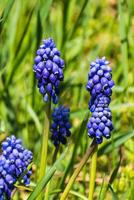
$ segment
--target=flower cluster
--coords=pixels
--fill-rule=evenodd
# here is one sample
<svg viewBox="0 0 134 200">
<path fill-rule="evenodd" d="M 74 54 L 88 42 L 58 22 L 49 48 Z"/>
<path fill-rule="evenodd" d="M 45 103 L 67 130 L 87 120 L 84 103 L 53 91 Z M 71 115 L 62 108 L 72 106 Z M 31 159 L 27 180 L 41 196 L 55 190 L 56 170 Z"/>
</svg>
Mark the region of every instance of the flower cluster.
<svg viewBox="0 0 134 200">
<path fill-rule="evenodd" d="M 32 152 L 26 149 L 22 146 L 22 142 L 20 139 L 16 139 L 16 137 L 12 135 L 11 137 L 7 137 L 5 141 L 2 144 L 2 153 L 0 156 L 0 199 L 3 200 L 4 200 L 5 196 L 7 200 L 11 198 L 11 193 L 14 188 L 14 185 L 15 183 L 22 174 L 26 171 L 28 166 L 32 161 L 33 155 L 32 157 Z M 30 170 L 26 172 L 26 174 L 22 177 L 21 181 L 26 185 L 28 185 L 30 182 L 29 178 L 31 174 L 31 170 Z"/>
<path fill-rule="evenodd" d="M 59 107 L 54 109 L 53 113 L 52 114 L 53 124 L 52 122 L 51 129 L 52 135 L 51 137 L 52 141 L 56 147 L 57 146 L 61 143 L 64 144 L 66 144 L 66 137 L 68 137 L 72 134 L 71 133 L 69 129 L 71 128 L 71 123 L 70 125 L 69 118 L 70 112 L 69 108 L 63 107 L 65 106 L 61 106 Z"/>
<path fill-rule="evenodd" d="M 58 51 L 54 42 L 53 39 L 49 38 L 45 40 L 44 39 L 43 43 L 37 51 L 37 55 L 34 60 L 35 63 L 33 69 L 35 73 L 36 78 L 38 81 L 38 87 L 40 92 L 43 96 L 43 98 L 45 102 L 49 101 L 49 98 L 50 96 L 55 104 L 58 102 L 58 98 L 57 96 L 59 92 L 59 87 L 60 81 L 62 81 L 64 77 L 63 72 L 64 64 L 64 60 L 60 58 L 60 52 Z"/>
<path fill-rule="evenodd" d="M 103 135 L 106 138 L 110 138 L 110 133 L 113 128 L 111 111 L 108 107 L 111 101 L 110 97 L 112 93 L 112 87 L 114 86 L 114 82 L 112 79 L 111 71 L 112 71 L 109 65 L 108 66 L 109 62 L 105 59 L 105 57 L 100 58 L 102 59 L 97 58 L 95 61 L 90 64 L 90 71 L 88 75 L 88 82 L 86 86 L 87 90 L 91 93 L 91 98 L 89 102 L 89 108 L 92 113 L 92 115 L 87 125 L 88 131 L 88 135 L 91 137 L 96 139 L 96 143 L 102 143 L 103 139 Z"/>
</svg>

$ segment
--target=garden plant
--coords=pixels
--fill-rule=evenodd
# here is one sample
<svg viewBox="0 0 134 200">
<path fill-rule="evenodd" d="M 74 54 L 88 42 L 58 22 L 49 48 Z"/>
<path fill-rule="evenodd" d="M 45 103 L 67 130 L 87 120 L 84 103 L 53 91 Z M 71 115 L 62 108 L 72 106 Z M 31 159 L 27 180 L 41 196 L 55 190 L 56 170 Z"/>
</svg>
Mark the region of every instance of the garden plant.
<svg viewBox="0 0 134 200">
<path fill-rule="evenodd" d="M 134 2 L 130 0 L 44 0 L 35 0 L 31 1 L 23 0 L 1 0 L 0 5 L 0 200 L 121 200 L 134 200 L 134 122 L 133 118 L 134 110 L 134 71 L 133 67 L 134 57 Z"/>
</svg>

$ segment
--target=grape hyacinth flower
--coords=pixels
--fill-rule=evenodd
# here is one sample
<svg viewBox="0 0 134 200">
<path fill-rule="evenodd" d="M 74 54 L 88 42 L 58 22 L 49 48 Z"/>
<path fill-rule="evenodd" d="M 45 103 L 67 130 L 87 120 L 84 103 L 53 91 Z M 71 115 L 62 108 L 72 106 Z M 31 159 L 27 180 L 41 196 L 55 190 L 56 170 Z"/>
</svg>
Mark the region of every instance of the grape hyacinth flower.
<svg viewBox="0 0 134 200">
<path fill-rule="evenodd" d="M 50 96 L 52 99 L 53 103 L 57 104 L 58 100 L 58 98 L 57 96 L 59 92 L 59 87 L 60 83 L 64 78 L 63 70 L 64 66 L 64 60 L 60 58 L 60 53 L 56 47 L 55 43 L 54 43 L 53 39 L 49 38 L 45 40 L 43 40 L 43 44 L 41 45 L 37 51 L 37 55 L 34 60 L 35 64 L 34 65 L 33 70 L 35 73 L 36 78 L 38 81 L 38 86 L 39 90 L 42 95 L 45 102 L 48 102 Z"/>
<path fill-rule="evenodd" d="M 7 199 L 11 199 L 11 193 L 15 186 L 14 185 L 20 176 L 26 171 L 28 166 L 32 161 L 33 155 L 32 157 L 32 152 L 26 149 L 22 146 L 22 142 L 20 139 L 16 139 L 16 137 L 12 135 L 11 137 L 7 137 L 5 141 L 2 144 L 2 153 L 0 156 L 0 199 L 3 200 L 6 198 Z M 22 178 L 21 183 L 25 184 L 23 185 L 27 185 L 30 183 L 30 179 L 29 178 L 31 174 L 31 170 L 30 170 L 26 172 L 26 173 Z"/>
<path fill-rule="evenodd" d="M 54 109 L 53 113 L 52 114 L 52 118 L 53 122 L 51 126 L 51 130 L 52 134 L 51 138 L 54 145 L 57 147 L 60 143 L 65 144 L 66 144 L 67 140 L 66 141 L 66 137 L 68 137 L 72 134 L 71 133 L 69 129 L 71 128 L 70 120 L 69 122 L 70 109 L 66 107 L 62 106 L 59 107 Z"/>
<path fill-rule="evenodd" d="M 90 92 L 91 98 L 89 102 L 89 108 L 92 113 L 92 115 L 87 125 L 89 137 L 94 138 L 96 139 L 96 143 L 98 144 L 102 143 L 103 139 L 103 135 L 106 138 L 110 138 L 110 132 L 111 132 L 113 128 L 111 111 L 108 106 L 109 106 L 111 100 L 110 96 L 112 95 L 112 88 L 114 85 L 114 81 L 112 80 L 112 76 L 111 72 L 112 70 L 108 64 L 109 64 L 105 57 L 100 58 L 102 59 L 97 58 L 95 61 L 90 64 L 90 70 L 88 76 L 88 82 L 86 86 L 87 90 Z"/>
</svg>

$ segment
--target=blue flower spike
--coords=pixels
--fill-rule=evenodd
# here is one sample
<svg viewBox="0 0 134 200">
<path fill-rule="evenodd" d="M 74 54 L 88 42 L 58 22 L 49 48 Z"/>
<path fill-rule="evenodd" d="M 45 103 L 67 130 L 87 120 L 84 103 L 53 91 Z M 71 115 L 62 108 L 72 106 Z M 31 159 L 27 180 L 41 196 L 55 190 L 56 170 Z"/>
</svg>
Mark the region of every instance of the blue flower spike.
<svg viewBox="0 0 134 200">
<path fill-rule="evenodd" d="M 14 185 L 18 179 L 26 170 L 28 166 L 32 161 L 33 157 L 32 152 L 26 149 L 22 146 L 22 142 L 20 139 L 16 139 L 16 137 L 12 135 L 11 137 L 7 137 L 5 141 L 2 144 L 2 153 L 0 156 L 0 200 L 9 199 L 11 199 L 11 194 L 13 190 L 15 187 Z M 30 169 L 22 178 L 22 180 L 21 180 L 24 185 L 28 185 L 30 183 L 30 179 L 31 171 Z"/>
<path fill-rule="evenodd" d="M 52 119 L 53 121 L 51 126 L 51 130 L 52 134 L 51 139 L 53 143 L 56 147 L 59 146 L 60 143 L 65 144 L 66 144 L 67 140 L 66 137 L 69 137 L 71 134 L 71 130 L 70 132 L 71 125 L 69 119 L 70 113 L 70 109 L 66 107 L 62 106 L 59 107 L 54 109 L 53 113 L 52 114 Z"/>
<path fill-rule="evenodd" d="M 88 82 L 86 86 L 86 89 L 90 92 L 91 98 L 89 102 L 89 108 L 92 113 L 92 115 L 87 125 L 88 131 L 88 136 L 92 138 L 95 138 L 97 144 L 98 144 L 102 143 L 103 139 L 103 135 L 106 138 L 110 138 L 111 134 L 109 133 L 113 130 L 112 117 L 111 111 L 108 106 L 109 106 L 110 102 L 111 102 L 112 88 L 114 86 L 114 82 L 112 79 L 112 73 L 111 75 L 112 70 L 109 65 L 109 63 L 104 56 L 100 59 L 98 58 L 93 62 L 91 62 L 90 66 L 90 70 L 88 76 Z"/>
<path fill-rule="evenodd" d="M 60 53 L 56 47 L 55 43 L 54 43 L 53 39 L 49 38 L 45 40 L 43 40 L 43 44 L 41 45 L 37 51 L 37 54 L 34 60 L 35 65 L 34 63 L 33 71 L 35 72 L 35 76 L 38 81 L 38 86 L 39 90 L 42 95 L 45 102 L 47 102 L 49 101 L 49 97 L 51 97 L 54 104 L 57 104 L 58 102 L 59 87 L 61 81 L 63 81 L 64 77 L 63 71 L 64 65 L 64 60 L 60 58 Z"/>
</svg>

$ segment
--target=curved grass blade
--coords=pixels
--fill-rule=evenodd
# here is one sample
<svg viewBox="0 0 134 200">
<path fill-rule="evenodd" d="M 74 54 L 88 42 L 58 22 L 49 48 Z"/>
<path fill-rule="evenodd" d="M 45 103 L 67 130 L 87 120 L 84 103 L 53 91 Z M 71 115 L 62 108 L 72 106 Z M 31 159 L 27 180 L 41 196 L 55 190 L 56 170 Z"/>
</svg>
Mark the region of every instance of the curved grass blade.
<svg viewBox="0 0 134 200">
<path fill-rule="evenodd" d="M 49 168 L 51 169 L 46 172 L 46 176 L 44 177 L 43 178 L 36 186 L 35 188 L 28 198 L 28 200 L 35 200 L 41 192 L 45 187 L 48 182 L 54 174 L 56 171 L 60 166 L 62 160 L 65 156 L 67 152 L 67 148 L 62 154 L 60 157 L 54 164 L 51 168 Z"/>
<path fill-rule="evenodd" d="M 16 188 L 21 190 L 28 191 L 32 192 L 33 190 L 34 189 L 21 185 L 15 185 Z"/>
<path fill-rule="evenodd" d="M 75 195 L 73 196 L 79 197 L 79 199 L 86 200 L 88 200 L 85 196 L 75 191 L 71 190 L 70 189 L 69 194 Z M 57 193 L 61 193 L 63 191 L 61 189 L 57 189 L 53 191 L 49 194 L 52 195 Z"/>
<path fill-rule="evenodd" d="M 102 156 L 100 155 L 104 154 L 108 153 L 112 151 L 114 145 L 114 148 L 117 148 L 127 141 L 129 139 L 133 137 L 134 137 L 134 131 L 131 132 L 122 134 L 112 139 L 114 140 L 112 141 L 107 142 L 104 146 L 100 147 L 98 151 L 98 156 Z"/>
<path fill-rule="evenodd" d="M 75 196 L 75 197 L 80 199 L 83 200 L 88 200 L 85 196 L 75 191 L 71 190 L 70 190 L 69 194 L 70 192 L 70 194 Z"/>
</svg>

